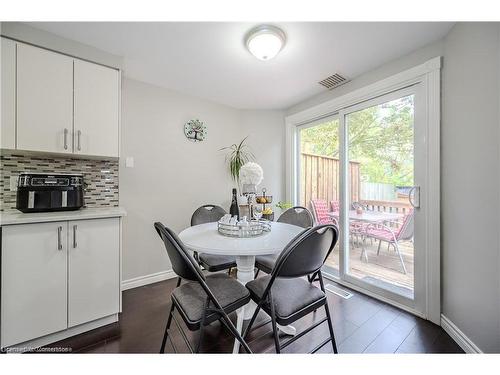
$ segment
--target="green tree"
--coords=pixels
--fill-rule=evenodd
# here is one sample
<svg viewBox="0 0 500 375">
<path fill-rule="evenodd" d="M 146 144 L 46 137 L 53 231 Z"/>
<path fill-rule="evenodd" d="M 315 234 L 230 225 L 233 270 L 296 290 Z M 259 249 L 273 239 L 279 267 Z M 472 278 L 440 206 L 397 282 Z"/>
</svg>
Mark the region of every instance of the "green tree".
<svg viewBox="0 0 500 375">
<path fill-rule="evenodd" d="M 409 96 L 351 113 L 346 116 L 349 140 L 349 156 L 351 161 L 357 161 L 361 163 L 361 178 L 368 182 L 386 183 L 398 186 L 406 186 L 413 185 L 413 165 L 414 161 L 413 146 L 414 96 Z M 339 158 L 339 120 L 333 120 L 319 125 L 303 129 L 301 133 L 301 144 L 303 152 Z"/>
</svg>

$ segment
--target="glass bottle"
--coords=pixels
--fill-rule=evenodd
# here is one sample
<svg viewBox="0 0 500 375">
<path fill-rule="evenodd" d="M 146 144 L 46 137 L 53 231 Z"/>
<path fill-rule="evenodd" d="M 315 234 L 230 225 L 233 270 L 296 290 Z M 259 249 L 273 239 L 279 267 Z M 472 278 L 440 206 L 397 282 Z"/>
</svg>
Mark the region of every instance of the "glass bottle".
<svg viewBox="0 0 500 375">
<path fill-rule="evenodd" d="M 229 212 L 230 212 L 231 216 L 237 216 L 238 221 L 240 219 L 240 215 L 238 203 L 237 198 L 237 192 L 236 188 L 233 188 L 232 191 L 232 200 Z"/>
</svg>

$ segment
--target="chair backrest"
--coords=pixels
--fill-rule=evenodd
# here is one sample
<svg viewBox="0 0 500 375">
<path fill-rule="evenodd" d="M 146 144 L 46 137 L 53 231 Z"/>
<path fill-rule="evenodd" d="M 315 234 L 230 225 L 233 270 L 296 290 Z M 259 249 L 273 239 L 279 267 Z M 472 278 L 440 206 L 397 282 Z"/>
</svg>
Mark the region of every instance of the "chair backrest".
<svg viewBox="0 0 500 375">
<path fill-rule="evenodd" d="M 179 277 L 185 279 L 199 283 L 207 296 L 208 302 L 213 304 L 219 311 L 223 311 L 223 308 L 221 304 L 217 299 L 206 283 L 206 279 L 197 263 L 185 248 L 182 242 L 172 230 L 166 227 L 161 222 L 155 222 L 154 226 L 164 243 L 174 271 Z M 251 353 L 251 351 L 248 347 L 244 345 L 247 352 Z"/>
<path fill-rule="evenodd" d="M 330 217 L 328 216 L 328 212 L 329 212 L 326 200 L 318 199 L 313 199 L 315 200 L 311 200 L 311 205 L 316 222 L 318 225 L 331 223 L 332 221 Z"/>
<path fill-rule="evenodd" d="M 216 222 L 224 216 L 226 212 L 222 207 L 215 205 L 208 204 L 202 206 L 195 210 L 191 218 L 191 226 L 203 224 L 212 222 Z"/>
<path fill-rule="evenodd" d="M 338 213 L 340 210 L 340 202 L 338 201 L 330 201 L 330 205 L 331 205 L 332 212 L 334 212 Z"/>
<path fill-rule="evenodd" d="M 359 202 L 355 201 L 354 203 L 353 201 L 351 205 L 352 209 L 356 210 L 356 209 L 360 208 L 364 210 L 368 209 L 367 208 L 366 206 Z"/>
<path fill-rule="evenodd" d="M 332 224 L 325 224 L 308 229 L 295 238 L 287 245 L 278 258 L 272 272 L 272 277 L 300 277 L 312 274 L 320 269 L 335 246 L 338 238 L 338 228 Z"/>
<path fill-rule="evenodd" d="M 185 248 L 178 236 L 170 229 L 166 227 L 160 222 L 156 222 L 154 226 L 157 232 L 163 241 L 174 272 L 181 278 L 193 281 L 206 280 L 201 270 L 196 262 Z"/>
<path fill-rule="evenodd" d="M 409 211 L 404 217 L 403 222 L 401 226 L 398 231 L 396 236 L 398 240 L 409 240 L 413 237 L 414 233 L 414 212 L 413 208 L 409 210 Z"/>
<path fill-rule="evenodd" d="M 300 206 L 297 206 L 290 208 L 281 214 L 277 221 L 280 222 L 298 226 L 304 228 L 308 228 L 313 226 L 313 219 L 312 215 L 308 209 L 304 207 Z"/>
</svg>

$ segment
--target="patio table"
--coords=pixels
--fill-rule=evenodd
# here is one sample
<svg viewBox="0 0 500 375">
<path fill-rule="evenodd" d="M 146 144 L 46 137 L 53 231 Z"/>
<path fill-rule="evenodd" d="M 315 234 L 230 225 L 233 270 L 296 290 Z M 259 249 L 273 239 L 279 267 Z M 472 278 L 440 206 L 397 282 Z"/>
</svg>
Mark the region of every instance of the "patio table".
<svg viewBox="0 0 500 375">
<path fill-rule="evenodd" d="M 368 211 L 364 210 L 361 214 L 357 214 L 356 210 L 349 210 L 349 220 L 366 222 L 371 223 L 381 223 L 389 221 L 395 221 L 403 218 L 404 214 L 400 213 L 396 213 L 379 211 Z M 336 219 L 338 222 L 339 218 L 339 212 L 329 212 L 328 215 L 329 216 Z"/>
</svg>

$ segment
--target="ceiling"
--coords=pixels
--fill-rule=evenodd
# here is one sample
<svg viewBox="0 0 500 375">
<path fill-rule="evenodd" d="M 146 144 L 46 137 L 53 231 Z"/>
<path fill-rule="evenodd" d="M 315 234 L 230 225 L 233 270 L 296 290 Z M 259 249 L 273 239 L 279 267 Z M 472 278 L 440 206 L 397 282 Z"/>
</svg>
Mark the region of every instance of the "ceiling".
<svg viewBox="0 0 500 375">
<path fill-rule="evenodd" d="M 103 50 L 124 57 L 124 76 L 242 109 L 284 109 L 326 90 L 317 82 L 336 72 L 350 79 L 439 39 L 446 35 L 453 23 L 366 23 L 316 22 L 274 23 L 285 31 L 287 38 L 286 46 L 274 60 L 261 61 L 252 56 L 244 46 L 244 36 L 256 23 L 201 22 L 197 23 L 167 22 L 155 23 L 133 22 L 36 22 L 29 25 Z"/>
</svg>

